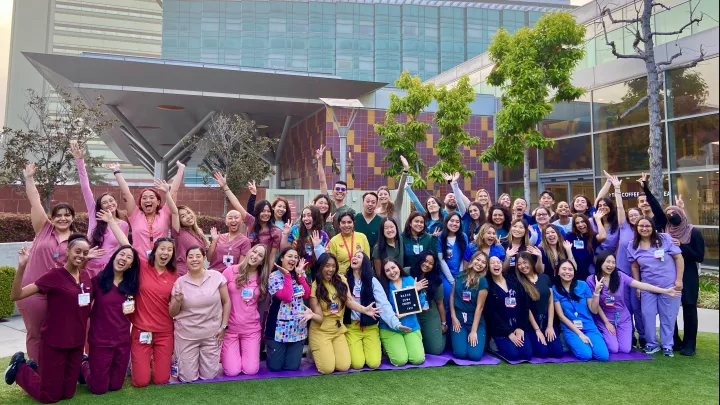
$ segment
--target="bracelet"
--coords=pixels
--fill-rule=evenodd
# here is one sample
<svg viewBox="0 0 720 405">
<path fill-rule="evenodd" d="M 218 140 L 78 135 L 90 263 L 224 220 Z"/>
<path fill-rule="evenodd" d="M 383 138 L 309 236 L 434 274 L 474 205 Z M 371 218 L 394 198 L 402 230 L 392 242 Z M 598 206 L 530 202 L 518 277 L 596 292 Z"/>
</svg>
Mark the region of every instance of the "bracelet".
<svg viewBox="0 0 720 405">
<path fill-rule="evenodd" d="M 117 170 L 112 173 L 115 175 L 117 175 L 121 173 L 121 171 L 119 170 Z"/>
<path fill-rule="evenodd" d="M 228 188 L 224 188 L 223 191 L 226 192 L 231 190 Z"/>
</svg>

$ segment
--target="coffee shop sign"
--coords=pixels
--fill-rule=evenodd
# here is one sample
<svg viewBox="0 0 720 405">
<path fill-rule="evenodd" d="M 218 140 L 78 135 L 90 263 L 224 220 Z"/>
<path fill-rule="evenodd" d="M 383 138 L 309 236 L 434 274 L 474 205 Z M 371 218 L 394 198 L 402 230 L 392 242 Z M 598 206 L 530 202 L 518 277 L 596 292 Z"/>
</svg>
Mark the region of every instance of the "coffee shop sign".
<svg viewBox="0 0 720 405">
<path fill-rule="evenodd" d="M 636 198 L 639 196 L 640 192 L 622 192 L 621 195 L 623 199 L 632 198 Z M 667 198 L 670 195 L 668 191 L 664 191 L 663 195 Z M 614 193 L 610 193 L 610 198 L 614 198 Z"/>
</svg>

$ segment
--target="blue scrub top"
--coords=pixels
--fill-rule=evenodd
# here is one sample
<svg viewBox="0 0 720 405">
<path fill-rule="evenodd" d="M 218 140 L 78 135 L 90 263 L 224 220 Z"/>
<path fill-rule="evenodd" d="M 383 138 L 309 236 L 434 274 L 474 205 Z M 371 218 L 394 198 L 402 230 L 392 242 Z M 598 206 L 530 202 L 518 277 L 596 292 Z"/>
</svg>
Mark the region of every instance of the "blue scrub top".
<svg viewBox="0 0 720 405">
<path fill-rule="evenodd" d="M 467 235 L 459 231 L 456 235 L 456 239 L 455 243 L 452 243 L 448 240 L 447 246 L 442 246 L 442 239 L 438 236 L 438 253 L 443 253 L 443 259 L 448 266 L 452 275 L 455 276 L 459 273 L 462 268 L 462 263 L 466 252 L 460 250 L 458 242 L 459 238 L 463 238 L 465 242 L 466 249 L 467 251 L 468 244 Z"/>
<path fill-rule="evenodd" d="M 490 248 L 488 257 L 497 257 L 504 262 L 506 254 L 502 246 L 498 244 L 493 244 Z M 469 244 L 466 250 L 464 259 L 466 262 L 470 262 L 471 258 L 476 253 L 478 248 L 474 242 Z"/>
<path fill-rule="evenodd" d="M 593 294 L 588 285 L 585 281 L 578 280 L 575 289 L 575 293 L 580 298 L 577 302 L 568 297 L 561 296 L 558 292 L 558 287 L 553 285 L 553 292 L 554 302 L 560 302 L 565 317 L 572 322 L 579 319 L 582 323 L 582 332 L 586 333 L 590 331 L 598 331 L 593 318 L 592 314 L 589 309 L 587 301 L 592 298 Z M 562 327 L 563 333 L 574 333 L 562 322 Z"/>
<path fill-rule="evenodd" d="M 458 317 L 460 321 L 463 325 L 473 325 L 475 310 L 477 306 L 478 295 L 480 291 L 488 289 L 488 283 L 485 277 L 480 278 L 478 284 L 478 288 L 470 288 L 466 287 L 466 276 L 462 275 L 456 279 L 455 287 L 454 302 L 455 310 L 460 313 L 465 313 L 468 321 L 464 321 L 464 317 Z M 470 301 L 463 300 L 463 291 L 469 291 L 471 295 Z M 481 312 L 481 317 L 479 326 L 485 324 L 485 318 Z"/>
<path fill-rule="evenodd" d="M 412 332 L 420 329 L 420 325 L 416 313 L 399 318 L 402 325 L 412 329 Z M 391 281 L 389 284 L 389 294 L 387 298 L 394 313 L 396 309 L 393 297 L 393 292 L 397 289 Z M 412 277 L 406 276 L 402 278 L 402 288 L 404 289 L 415 285 L 415 281 Z M 419 294 L 420 306 L 422 309 L 426 304 L 425 294 Z M 380 328 L 393 330 L 381 319 L 380 324 Z"/>
</svg>

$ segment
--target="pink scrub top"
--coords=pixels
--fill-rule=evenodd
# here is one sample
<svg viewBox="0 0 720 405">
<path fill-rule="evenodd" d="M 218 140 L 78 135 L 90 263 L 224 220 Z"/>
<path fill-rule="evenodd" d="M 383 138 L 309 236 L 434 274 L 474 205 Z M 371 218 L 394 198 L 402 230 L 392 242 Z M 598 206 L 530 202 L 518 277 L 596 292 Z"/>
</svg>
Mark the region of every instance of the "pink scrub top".
<svg viewBox="0 0 720 405">
<path fill-rule="evenodd" d="M 147 258 L 149 252 L 152 248 L 155 240 L 164 237 L 168 237 L 170 227 L 171 213 L 164 204 L 157 214 L 156 214 L 152 223 L 152 235 L 153 239 L 151 242 L 147 218 L 143 211 L 137 206 L 128 219 L 132 230 L 133 242 L 133 246 L 138 252 L 142 256 Z"/>
<path fill-rule="evenodd" d="M 271 223 L 268 223 L 268 227 L 260 231 L 256 238 L 254 234 L 254 227 L 256 218 L 249 213 L 245 215 L 244 224 L 246 225 L 248 237 L 253 245 L 259 243 L 265 244 L 271 249 L 279 249 L 282 236 L 282 231 Z"/>
<path fill-rule="evenodd" d="M 228 267 L 224 260 L 224 256 L 232 256 L 233 260 L 232 265 L 238 265 L 240 262 L 240 258 L 247 255 L 251 247 L 251 242 L 245 235 L 239 234 L 231 240 L 229 238 L 229 233 L 219 235 L 213 255 L 209 260 L 210 264 L 209 269 L 222 272 Z"/>
<path fill-rule="evenodd" d="M 183 276 L 189 271 L 186 262 L 186 255 L 189 248 L 193 246 L 199 246 L 203 248 L 206 248 L 205 240 L 195 233 L 182 228 L 181 228 L 179 232 L 175 232 L 175 229 L 171 230 L 172 237 L 175 241 L 176 248 L 175 252 L 176 262 L 176 269 L 179 276 Z"/>
<path fill-rule="evenodd" d="M 228 326 L 228 332 L 245 335 L 249 335 L 261 332 L 261 327 L 260 314 L 258 311 L 258 304 L 260 300 L 260 288 L 258 282 L 258 272 L 239 289 L 235 281 L 238 271 L 238 264 L 224 269 L 223 275 L 227 282 L 229 295 L 232 306 Z"/>
<path fill-rule="evenodd" d="M 186 340 L 200 340 L 210 338 L 218 332 L 222 321 L 222 306 L 219 288 L 227 282 L 221 273 L 213 270 L 206 270 L 202 281 L 198 284 L 187 274 L 178 278 L 173 287 L 171 295 L 174 295 L 179 287 L 183 295 L 183 299 L 180 311 L 174 318 L 174 327 L 175 335 Z"/>
</svg>

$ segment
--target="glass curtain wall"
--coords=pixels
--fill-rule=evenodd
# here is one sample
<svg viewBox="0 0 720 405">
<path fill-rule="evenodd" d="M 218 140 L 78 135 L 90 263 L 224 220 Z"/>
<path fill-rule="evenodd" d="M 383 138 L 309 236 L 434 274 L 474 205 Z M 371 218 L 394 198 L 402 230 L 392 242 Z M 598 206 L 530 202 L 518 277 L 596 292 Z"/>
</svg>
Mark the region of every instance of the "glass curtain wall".
<svg viewBox="0 0 720 405">
<path fill-rule="evenodd" d="M 649 171 L 648 153 L 649 133 L 647 106 L 622 119 L 617 116 L 646 94 L 646 77 L 641 77 L 593 90 L 576 102 L 558 105 L 541 125 L 541 131 L 546 137 L 555 139 L 555 146 L 542 151 L 530 150 L 531 206 L 537 207 L 538 184 L 544 189 L 566 187 L 567 182 L 553 183 L 549 179 L 556 177 L 567 178 L 575 191 L 574 178 L 595 178 L 594 195 L 605 183 L 603 169 L 622 178 L 623 201 L 626 208 L 636 206 L 636 198 L 640 188 L 636 181 L 642 173 Z M 665 73 L 666 87 L 662 90 L 663 134 L 663 166 L 665 190 L 663 201 L 668 205 L 678 195 L 682 195 L 690 222 L 702 231 L 706 242 L 706 258 L 703 267 L 718 268 L 720 255 L 718 243 L 720 202 L 720 113 L 720 99 L 719 58 L 712 58 L 693 68 L 671 70 Z M 522 167 L 511 169 L 500 167 L 498 193 L 508 192 L 514 197 L 523 196 Z M 563 195 L 571 198 L 566 190 Z"/>
</svg>

